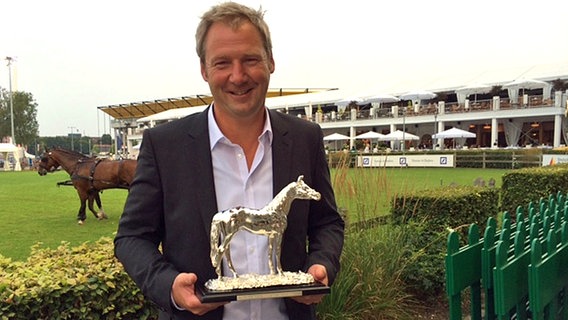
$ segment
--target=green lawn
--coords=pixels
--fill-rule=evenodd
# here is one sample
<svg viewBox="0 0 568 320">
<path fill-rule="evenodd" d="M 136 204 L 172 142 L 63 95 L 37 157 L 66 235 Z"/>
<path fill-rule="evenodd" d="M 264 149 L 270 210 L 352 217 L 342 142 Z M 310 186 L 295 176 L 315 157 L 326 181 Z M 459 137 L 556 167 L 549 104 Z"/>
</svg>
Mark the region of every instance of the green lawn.
<svg viewBox="0 0 568 320">
<path fill-rule="evenodd" d="M 74 188 L 70 186 L 57 187 L 56 182 L 68 180 L 68 175 L 64 172 L 58 172 L 41 177 L 34 171 L 0 172 L 0 254 L 18 260 L 25 260 L 29 254 L 31 246 L 39 242 L 44 246 L 55 248 L 64 240 L 75 246 L 86 241 L 94 242 L 103 236 L 113 237 L 127 194 L 127 190 L 117 189 L 104 190 L 101 197 L 108 220 L 99 221 L 88 211 L 85 225 L 79 226 L 76 219 L 79 206 L 79 199 Z M 389 199 L 393 196 L 402 192 L 449 185 L 453 183 L 461 185 L 471 185 L 478 176 L 488 181 L 492 176 L 500 187 L 502 176 L 507 170 L 441 168 L 437 169 L 425 168 L 363 168 L 365 169 L 332 170 L 332 178 L 339 206 L 347 209 L 350 217 L 363 218 L 388 213 Z"/>
<path fill-rule="evenodd" d="M 338 206 L 347 210 L 349 219 L 353 221 L 371 218 L 389 214 L 391 200 L 394 196 L 414 191 L 433 188 L 447 188 L 453 185 L 472 185 L 477 178 L 485 179 L 486 185 L 491 178 L 495 179 L 496 187 L 501 187 L 502 175 L 511 170 L 490 169 L 455 168 L 357 168 L 346 170 L 340 169 L 332 170 L 331 174 Z"/>
<path fill-rule="evenodd" d="M 115 189 L 105 190 L 101 196 L 103 207 L 110 219 L 99 221 L 88 211 L 85 225 L 77 225 L 76 217 L 80 204 L 79 198 L 73 186 L 65 186 L 57 187 L 56 182 L 68 180 L 69 176 L 64 172 L 58 172 L 41 177 L 36 171 L 0 172 L 0 254 L 18 260 L 26 259 L 33 244 L 40 242 L 45 246 L 56 247 L 63 241 L 69 242 L 73 245 L 77 245 L 86 241 L 94 241 L 103 236 L 112 237 L 116 231 L 117 225 L 127 194 L 127 190 Z"/>
</svg>

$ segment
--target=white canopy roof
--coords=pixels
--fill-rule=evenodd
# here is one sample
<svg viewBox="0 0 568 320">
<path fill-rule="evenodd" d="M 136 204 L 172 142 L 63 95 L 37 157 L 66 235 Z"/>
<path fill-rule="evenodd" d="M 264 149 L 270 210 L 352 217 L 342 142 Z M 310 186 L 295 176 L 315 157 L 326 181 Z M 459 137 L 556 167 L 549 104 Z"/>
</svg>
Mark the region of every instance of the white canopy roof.
<svg viewBox="0 0 568 320">
<path fill-rule="evenodd" d="M 202 106 L 187 107 L 181 108 L 177 108 L 171 109 L 164 111 L 145 117 L 138 119 L 137 122 L 142 122 L 157 121 L 175 119 L 179 119 L 191 114 L 200 112 L 206 110 L 207 104 Z"/>
</svg>

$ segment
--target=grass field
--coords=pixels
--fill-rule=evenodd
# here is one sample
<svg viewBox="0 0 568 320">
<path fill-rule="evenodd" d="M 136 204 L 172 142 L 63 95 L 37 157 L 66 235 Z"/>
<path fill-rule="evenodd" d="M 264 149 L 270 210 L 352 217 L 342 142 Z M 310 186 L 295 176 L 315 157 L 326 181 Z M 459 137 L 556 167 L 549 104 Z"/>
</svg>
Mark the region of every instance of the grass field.
<svg viewBox="0 0 568 320">
<path fill-rule="evenodd" d="M 58 172 L 41 177 L 34 171 L 0 172 L 0 255 L 17 260 L 24 260 L 28 257 L 31 246 L 39 242 L 44 246 L 55 248 L 63 241 L 76 245 L 88 241 L 94 242 L 103 236 L 113 237 L 127 194 L 127 190 L 115 189 L 105 190 L 101 197 L 108 220 L 99 221 L 88 211 L 85 225 L 77 225 L 76 217 L 79 207 L 79 199 L 74 188 L 70 186 L 57 187 L 56 182 L 67 180 L 69 176 L 64 172 Z M 388 212 L 389 200 L 392 196 L 403 192 L 451 185 L 449 184 L 472 185 L 476 178 L 481 177 L 487 181 L 491 178 L 495 179 L 499 188 L 504 170 L 478 169 L 460 169 L 400 168 L 386 169 L 382 168 L 374 169 L 332 170 L 332 178 L 339 206 L 347 209 L 349 214 L 364 218 L 374 215 L 382 215 Z"/>
<path fill-rule="evenodd" d="M 56 182 L 68 180 L 69 176 L 64 172 L 58 172 L 41 177 L 36 171 L 0 172 L 0 254 L 18 260 L 25 260 L 29 254 L 31 245 L 40 242 L 49 247 L 56 247 L 63 241 L 69 242 L 73 245 L 77 245 L 86 241 L 94 241 L 103 236 L 113 237 L 128 191 L 119 189 L 105 190 L 101 196 L 103 207 L 110 219 L 99 221 L 88 211 L 85 225 L 78 226 L 76 218 L 80 204 L 79 198 L 73 186 L 65 186 L 57 187 Z"/>
</svg>

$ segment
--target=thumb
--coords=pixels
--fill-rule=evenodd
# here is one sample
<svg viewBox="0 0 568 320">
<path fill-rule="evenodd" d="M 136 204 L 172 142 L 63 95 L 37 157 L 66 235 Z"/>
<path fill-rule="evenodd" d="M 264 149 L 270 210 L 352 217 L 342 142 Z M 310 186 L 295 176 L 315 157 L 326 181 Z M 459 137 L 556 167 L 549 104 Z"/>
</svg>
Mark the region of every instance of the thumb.
<svg viewBox="0 0 568 320">
<path fill-rule="evenodd" d="M 197 282 L 197 278 L 196 274 L 192 273 L 183 273 L 181 274 L 180 275 L 180 279 L 184 285 L 193 285 Z"/>
<path fill-rule="evenodd" d="M 326 268 L 322 265 L 320 265 L 316 264 L 311 266 L 308 272 L 309 273 L 313 276 L 315 281 L 323 283 L 327 285 L 327 275 Z"/>
</svg>

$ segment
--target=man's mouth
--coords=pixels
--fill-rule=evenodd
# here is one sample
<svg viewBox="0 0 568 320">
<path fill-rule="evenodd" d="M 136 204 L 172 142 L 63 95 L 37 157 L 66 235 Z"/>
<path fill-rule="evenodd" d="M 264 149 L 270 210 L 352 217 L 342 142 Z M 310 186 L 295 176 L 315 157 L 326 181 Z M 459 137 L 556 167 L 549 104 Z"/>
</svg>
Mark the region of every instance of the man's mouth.
<svg viewBox="0 0 568 320">
<path fill-rule="evenodd" d="M 247 94 L 251 91 L 253 90 L 251 89 L 245 89 L 247 90 L 233 91 L 229 92 L 233 95 L 238 96 L 246 95 Z"/>
</svg>

